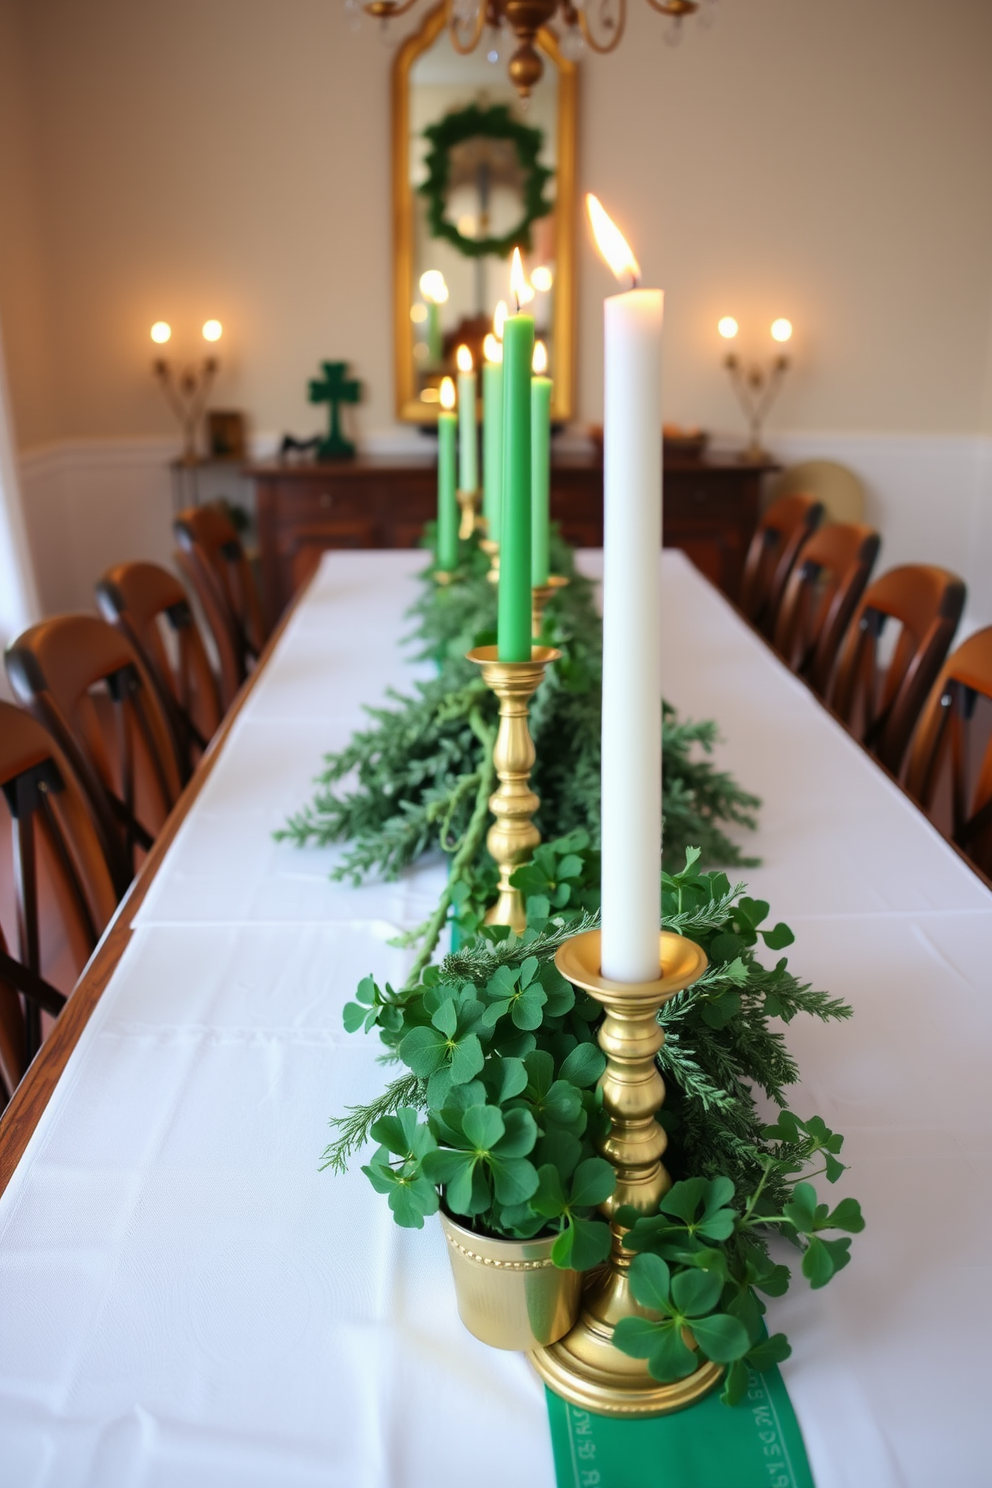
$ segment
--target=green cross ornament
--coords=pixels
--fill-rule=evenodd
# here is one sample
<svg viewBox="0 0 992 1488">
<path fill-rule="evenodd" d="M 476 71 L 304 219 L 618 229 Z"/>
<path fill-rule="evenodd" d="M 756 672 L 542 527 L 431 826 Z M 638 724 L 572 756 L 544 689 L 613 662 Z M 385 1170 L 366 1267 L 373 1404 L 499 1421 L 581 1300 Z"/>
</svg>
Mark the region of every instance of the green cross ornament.
<svg viewBox="0 0 992 1488">
<path fill-rule="evenodd" d="M 341 405 L 345 403 L 357 404 L 361 396 L 361 383 L 356 379 L 346 377 L 348 362 L 322 362 L 324 378 L 310 380 L 308 396 L 311 403 L 329 403 L 329 432 L 327 438 L 321 441 L 317 449 L 317 460 L 330 460 L 353 457 L 355 453 L 355 445 L 344 437 L 341 431 L 340 416 Z"/>
</svg>

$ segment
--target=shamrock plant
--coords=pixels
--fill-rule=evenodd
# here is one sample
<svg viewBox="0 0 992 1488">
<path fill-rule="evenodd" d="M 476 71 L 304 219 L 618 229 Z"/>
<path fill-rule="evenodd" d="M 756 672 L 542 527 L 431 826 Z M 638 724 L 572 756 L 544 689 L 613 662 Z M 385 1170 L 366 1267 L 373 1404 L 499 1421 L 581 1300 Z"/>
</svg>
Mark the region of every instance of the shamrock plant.
<svg viewBox="0 0 992 1488">
<path fill-rule="evenodd" d="M 478 874 L 455 902 L 462 945 L 399 991 L 366 978 L 344 1013 L 346 1028 L 377 1032 L 401 1071 L 378 1100 L 345 1114 L 324 1159 L 339 1168 L 370 1136 L 378 1145 L 363 1169 L 402 1226 L 418 1227 L 442 1205 L 464 1224 L 484 1234 L 521 1239 L 552 1234 L 555 1265 L 585 1271 L 608 1256 L 612 1237 L 602 1209 L 615 1190 L 615 1170 L 599 1153 L 608 1128 L 597 1083 L 606 1064 L 596 1038 L 603 1009 L 560 976 L 553 955 L 566 938 L 597 923 L 599 862 L 586 833 L 578 831 L 541 847 L 514 879 L 527 898 L 528 929 L 520 939 L 481 921 L 489 889 Z M 709 967 L 700 979 L 668 1002 L 659 1016 L 666 1038 L 657 1058 L 669 1092 L 661 1116 L 670 1140 L 665 1160 L 676 1181 L 651 1216 L 622 1208 L 617 1216 L 633 1253 L 630 1288 L 644 1315 L 623 1320 L 615 1341 L 663 1380 L 681 1379 L 704 1357 L 727 1368 L 723 1399 L 740 1400 L 750 1369 L 766 1369 L 789 1355 L 784 1335 L 765 1336 L 765 1298 L 781 1296 L 790 1285 L 791 1269 L 769 1255 L 768 1241 L 777 1234 L 799 1251 L 801 1275 L 817 1289 L 848 1264 L 851 1237 L 864 1227 L 856 1200 L 821 1203 L 811 1181 L 821 1175 L 831 1185 L 843 1174 L 842 1138 L 817 1116 L 801 1117 L 788 1107 L 786 1089 L 799 1078 L 781 1028 L 799 1014 L 843 1020 L 851 1009 L 798 981 L 782 954 L 794 941 L 788 926 L 770 921 L 769 907 L 718 872 L 701 873 L 698 853 L 690 848 L 681 873 L 661 875 L 660 895 L 664 924 L 705 948 Z M 779 1109 L 773 1123 L 761 1111 L 759 1097 Z"/>
</svg>

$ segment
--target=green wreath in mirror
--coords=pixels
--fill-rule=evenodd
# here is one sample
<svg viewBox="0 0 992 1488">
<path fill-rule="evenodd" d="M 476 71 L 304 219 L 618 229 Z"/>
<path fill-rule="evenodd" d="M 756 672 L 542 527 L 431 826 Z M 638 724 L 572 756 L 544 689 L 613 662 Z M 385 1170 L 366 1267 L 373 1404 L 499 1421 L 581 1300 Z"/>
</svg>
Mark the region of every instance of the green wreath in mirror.
<svg viewBox="0 0 992 1488">
<path fill-rule="evenodd" d="M 514 120 L 507 105 L 499 104 L 484 108 L 473 104 L 448 114 L 423 132 L 431 147 L 426 158 L 427 178 L 417 191 L 426 198 L 428 229 L 432 237 L 446 239 L 463 255 L 475 258 L 486 256 L 507 257 L 515 247 L 530 250 L 532 223 L 553 211 L 554 203 L 543 194 L 555 172 L 537 162 L 544 139 L 543 130 Z M 476 185 L 480 193 L 480 217 L 485 228 L 485 204 L 492 185 L 505 185 L 518 192 L 521 203 L 521 217 L 511 230 L 501 236 L 466 237 L 446 216 L 449 192 L 459 185 Z"/>
</svg>

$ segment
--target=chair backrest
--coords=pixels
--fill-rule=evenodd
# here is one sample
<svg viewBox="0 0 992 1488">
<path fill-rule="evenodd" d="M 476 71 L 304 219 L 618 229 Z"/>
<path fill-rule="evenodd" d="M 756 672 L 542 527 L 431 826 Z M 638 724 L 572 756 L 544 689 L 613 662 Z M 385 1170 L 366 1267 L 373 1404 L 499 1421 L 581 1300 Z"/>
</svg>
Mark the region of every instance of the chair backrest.
<svg viewBox="0 0 992 1488">
<path fill-rule="evenodd" d="M 0 783 L 10 817 L 16 930 L 8 925 L 9 940 L 0 925 L 0 1092 L 0 1105 L 11 1094 L 41 1042 L 41 1011 L 57 1015 L 63 998 L 47 979 L 52 973 L 49 962 L 57 959 L 61 970 L 63 947 L 73 969 L 66 980 L 71 988 L 116 908 L 117 896 L 85 797 L 67 761 L 54 740 L 32 716 L 11 704 L 0 700 Z"/>
<path fill-rule="evenodd" d="M 822 459 L 811 459 L 787 468 L 776 476 L 772 484 L 772 499 L 796 493 L 810 495 L 823 504 L 826 519 L 832 522 L 863 523 L 865 510 L 865 489 L 859 477 L 851 470 L 838 462 Z"/>
<path fill-rule="evenodd" d="M 741 583 L 740 608 L 750 621 L 770 636 L 773 632 L 784 591 L 800 550 L 821 519 L 823 507 L 814 497 L 801 493 L 785 496 L 772 503 L 761 517 L 749 547 Z"/>
<path fill-rule="evenodd" d="M 221 694 L 223 706 L 226 710 L 265 643 L 269 629 L 249 564 L 232 521 L 218 505 L 184 509 L 173 524 L 179 546 L 181 569 L 198 598 L 217 647 L 221 670 Z"/>
<path fill-rule="evenodd" d="M 992 739 L 987 745 L 973 785 L 969 779 L 973 754 L 969 738 L 978 695 L 992 700 L 992 626 L 974 633 L 945 661 L 914 733 L 907 764 L 906 788 L 926 811 L 932 808 L 942 770 L 950 762 L 952 840 L 987 874 L 992 876 Z"/>
<path fill-rule="evenodd" d="M 65 615 L 32 626 L 7 647 L 6 667 L 15 696 L 50 730 L 89 797 L 103 847 L 119 893 L 124 893 L 135 870 L 137 849 L 147 850 L 182 790 L 168 722 L 139 657 L 125 637 L 103 620 L 89 615 Z"/>
<path fill-rule="evenodd" d="M 961 579 L 944 569 L 923 565 L 906 565 L 889 570 L 869 586 L 857 608 L 841 650 L 828 701 L 856 735 L 895 775 L 899 773 L 910 737 L 924 703 L 950 647 L 964 604 L 967 589 Z M 887 667 L 879 669 L 878 640 L 890 616 L 903 626 Z"/>
<path fill-rule="evenodd" d="M 97 605 L 105 618 L 125 635 L 143 662 L 169 723 L 181 778 L 185 782 L 219 724 L 221 716 L 217 685 L 191 607 L 179 581 L 164 568 L 146 562 L 131 562 L 109 569 L 96 586 Z M 171 658 L 160 626 L 167 625 L 173 639 Z"/>
<path fill-rule="evenodd" d="M 844 635 L 866 586 L 879 551 L 880 537 L 875 531 L 858 523 L 828 524 L 813 533 L 803 547 L 787 584 L 774 633 L 774 645 L 790 667 L 807 678 L 818 693 L 824 695 Z"/>
</svg>

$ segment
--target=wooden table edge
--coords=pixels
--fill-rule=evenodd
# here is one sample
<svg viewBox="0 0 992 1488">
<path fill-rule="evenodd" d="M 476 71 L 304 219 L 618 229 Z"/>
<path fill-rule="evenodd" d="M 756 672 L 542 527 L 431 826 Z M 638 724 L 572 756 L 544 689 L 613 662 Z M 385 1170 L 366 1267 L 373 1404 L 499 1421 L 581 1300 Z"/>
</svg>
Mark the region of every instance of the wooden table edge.
<svg viewBox="0 0 992 1488">
<path fill-rule="evenodd" d="M 210 776 L 230 732 L 309 586 L 309 582 L 298 591 L 278 620 L 254 668 L 236 696 L 193 775 L 159 833 L 152 848 L 100 940 L 52 1030 L 29 1067 L 0 1118 L 0 1196 L 6 1190 L 77 1043 L 132 936 L 131 921 L 144 900 L 168 850 Z"/>
</svg>

